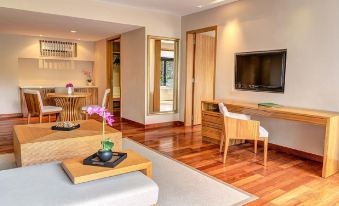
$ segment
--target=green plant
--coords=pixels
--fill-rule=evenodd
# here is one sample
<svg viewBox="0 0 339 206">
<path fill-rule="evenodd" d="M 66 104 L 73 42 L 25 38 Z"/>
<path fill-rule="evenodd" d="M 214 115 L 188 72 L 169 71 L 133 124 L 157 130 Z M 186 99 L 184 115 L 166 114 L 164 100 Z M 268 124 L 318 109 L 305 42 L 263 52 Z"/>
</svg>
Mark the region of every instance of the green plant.
<svg viewBox="0 0 339 206">
<path fill-rule="evenodd" d="M 114 144 L 110 138 L 107 138 L 101 142 L 102 144 L 102 149 L 100 150 L 105 151 L 111 151 L 114 145 Z"/>
</svg>

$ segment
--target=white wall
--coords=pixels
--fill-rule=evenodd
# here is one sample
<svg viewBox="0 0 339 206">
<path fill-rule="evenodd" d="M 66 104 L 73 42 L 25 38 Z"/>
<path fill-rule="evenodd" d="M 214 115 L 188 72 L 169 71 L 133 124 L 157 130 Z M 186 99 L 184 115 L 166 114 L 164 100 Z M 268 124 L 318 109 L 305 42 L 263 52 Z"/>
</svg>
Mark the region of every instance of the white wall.
<svg viewBox="0 0 339 206">
<path fill-rule="evenodd" d="M 146 72 L 145 68 L 146 64 L 145 51 L 146 44 L 145 39 L 145 28 L 141 28 L 130 32 L 125 33 L 121 35 L 121 102 L 122 106 L 121 111 L 121 116 L 123 117 L 140 123 L 145 124 L 145 92 Z"/>
<path fill-rule="evenodd" d="M 29 3 L 25 0 L 0 0 L 0 6 L 10 8 L 39 12 L 61 15 L 111 22 L 135 25 L 145 27 L 145 36 L 149 35 L 171 37 L 180 38 L 181 34 L 181 17 L 150 10 L 137 8 L 95 0 L 53 0 L 49 1 L 41 0 L 30 0 Z M 147 109 L 146 105 L 147 101 L 147 94 L 146 87 L 147 83 L 146 78 L 143 87 L 145 88 L 143 100 L 145 119 L 143 122 L 146 124 L 171 121 L 175 121 L 179 119 L 179 114 L 157 115 L 147 116 Z M 146 76 L 147 67 L 145 61 L 144 72 Z M 145 59 L 147 58 L 145 52 Z M 144 40 L 146 42 L 146 36 Z M 146 46 L 145 48 L 144 47 L 146 53 Z"/>
<path fill-rule="evenodd" d="M 42 61 L 38 59 L 39 55 L 39 40 L 48 38 L 15 35 L 5 34 L 0 34 L 0 69 L 1 73 L 0 78 L 0 96 L 3 97 L 0 101 L 0 114 L 21 113 L 20 104 L 19 86 L 64 86 L 67 82 L 71 82 L 78 86 L 82 86 L 86 85 L 86 77 L 83 73 L 84 69 L 93 69 L 93 62 L 87 61 L 77 61 L 73 62 L 65 61 L 47 61 L 51 64 L 41 65 Z M 94 44 L 90 42 L 75 41 L 78 43 L 78 59 L 93 60 L 94 50 Z"/>
<path fill-rule="evenodd" d="M 218 25 L 218 37 L 216 71 L 216 98 L 227 99 L 236 99 L 254 102 L 273 102 L 284 105 L 317 109 L 339 111 L 339 82 L 338 39 L 339 27 L 335 19 L 339 19 L 339 0 L 329 0 L 323 1 L 313 0 L 241 0 L 234 3 L 199 13 L 186 16 L 182 18 L 182 39 L 184 43 L 181 48 L 185 48 L 185 41 L 186 31 L 214 25 Z M 238 52 L 255 51 L 287 48 L 286 88 L 284 94 L 246 92 L 234 90 L 234 53 Z M 322 146 L 324 130 L 319 127 L 306 125 L 299 123 L 280 120 L 266 119 L 261 119 L 264 126 L 268 127 L 271 134 L 270 142 L 317 154 L 323 154 Z M 185 55 L 182 55 L 182 80 L 185 80 Z M 184 102 L 182 99 L 180 116 L 183 121 L 184 114 Z M 184 96 L 184 85 L 181 84 L 181 96 Z"/>
</svg>

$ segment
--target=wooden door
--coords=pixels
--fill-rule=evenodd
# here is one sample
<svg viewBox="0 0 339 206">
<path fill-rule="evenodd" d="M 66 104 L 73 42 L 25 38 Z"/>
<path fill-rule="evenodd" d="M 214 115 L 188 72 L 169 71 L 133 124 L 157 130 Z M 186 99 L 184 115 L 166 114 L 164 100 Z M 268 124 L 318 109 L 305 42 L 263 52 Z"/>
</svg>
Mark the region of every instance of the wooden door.
<svg viewBox="0 0 339 206">
<path fill-rule="evenodd" d="M 214 98 L 214 87 L 215 65 L 215 37 L 206 35 L 202 33 L 197 33 L 195 36 L 195 53 L 194 62 L 193 79 L 194 77 L 193 84 L 193 125 L 201 124 L 201 101 L 210 99 L 210 100 Z"/>
</svg>

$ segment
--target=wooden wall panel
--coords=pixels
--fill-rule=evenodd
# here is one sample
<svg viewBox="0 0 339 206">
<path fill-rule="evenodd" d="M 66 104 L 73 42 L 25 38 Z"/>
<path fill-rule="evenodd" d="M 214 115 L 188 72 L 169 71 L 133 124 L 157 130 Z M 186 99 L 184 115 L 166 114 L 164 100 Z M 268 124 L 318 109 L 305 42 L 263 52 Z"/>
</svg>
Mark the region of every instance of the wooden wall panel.
<svg viewBox="0 0 339 206">
<path fill-rule="evenodd" d="M 154 51 L 154 83 L 153 102 L 153 112 L 160 112 L 160 79 L 161 61 L 161 40 L 155 40 Z"/>
<path fill-rule="evenodd" d="M 185 126 L 190 126 L 192 123 L 192 104 L 193 96 L 192 98 L 193 81 L 192 83 L 193 77 L 194 57 L 194 35 L 196 34 L 187 34 L 187 38 L 186 43 L 187 43 L 186 50 L 187 50 L 186 55 L 186 92 L 185 111 Z"/>
<path fill-rule="evenodd" d="M 205 99 L 214 99 L 214 87 L 215 65 L 215 38 L 213 37 L 201 34 L 196 34 L 194 66 L 194 72 L 193 105 L 193 125 L 201 124 L 201 101 Z"/>
</svg>

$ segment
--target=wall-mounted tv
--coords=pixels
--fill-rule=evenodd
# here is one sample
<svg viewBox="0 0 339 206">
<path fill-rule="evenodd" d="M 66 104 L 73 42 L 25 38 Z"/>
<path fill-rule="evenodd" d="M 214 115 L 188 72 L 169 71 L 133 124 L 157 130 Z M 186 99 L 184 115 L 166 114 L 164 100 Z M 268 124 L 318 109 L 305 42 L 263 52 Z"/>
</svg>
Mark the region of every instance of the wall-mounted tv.
<svg viewBox="0 0 339 206">
<path fill-rule="evenodd" d="M 253 52 L 239 53 L 235 54 L 235 89 L 242 90 L 262 91 L 283 93 L 285 85 L 286 58 L 287 54 L 287 50 L 286 49 L 282 50 L 275 50 L 267 51 Z"/>
</svg>

